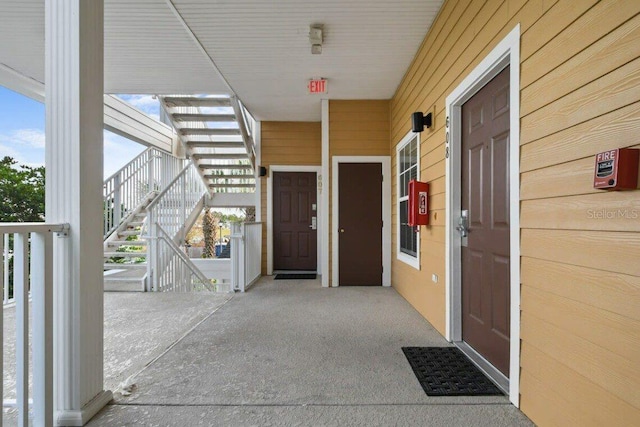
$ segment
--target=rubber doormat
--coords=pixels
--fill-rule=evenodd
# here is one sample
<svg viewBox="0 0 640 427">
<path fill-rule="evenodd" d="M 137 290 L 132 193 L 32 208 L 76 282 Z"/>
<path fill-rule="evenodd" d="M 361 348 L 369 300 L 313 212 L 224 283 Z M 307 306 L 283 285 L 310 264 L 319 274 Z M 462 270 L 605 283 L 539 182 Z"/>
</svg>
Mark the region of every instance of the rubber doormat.
<svg viewBox="0 0 640 427">
<path fill-rule="evenodd" d="M 402 349 L 417 378 L 427 395 L 432 396 L 475 396 L 498 395 L 503 394 L 496 385 L 492 382 L 456 347 L 403 347 Z"/>
<path fill-rule="evenodd" d="M 290 273 L 292 274 L 278 274 L 275 276 L 275 280 L 303 280 L 312 279 L 312 280 L 316 278 L 316 274 L 296 274 Z"/>
</svg>

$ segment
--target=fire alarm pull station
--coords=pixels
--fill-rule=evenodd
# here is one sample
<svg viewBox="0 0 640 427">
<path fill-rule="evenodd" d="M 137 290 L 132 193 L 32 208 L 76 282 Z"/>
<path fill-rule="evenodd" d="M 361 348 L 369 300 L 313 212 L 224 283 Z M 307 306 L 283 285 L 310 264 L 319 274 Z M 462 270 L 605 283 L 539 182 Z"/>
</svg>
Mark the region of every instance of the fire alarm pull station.
<svg viewBox="0 0 640 427">
<path fill-rule="evenodd" d="M 428 192 L 429 184 L 424 182 L 420 182 L 416 180 L 411 180 L 408 184 L 408 194 L 409 198 L 408 203 L 408 226 L 417 227 L 421 225 L 429 225 L 428 198 Z"/>
<path fill-rule="evenodd" d="M 636 189 L 638 185 L 638 170 L 640 155 L 640 149 L 615 149 L 604 152 L 598 153 L 596 157 L 594 176 L 594 188 L 598 189 L 615 190 L 627 190 Z"/>
</svg>

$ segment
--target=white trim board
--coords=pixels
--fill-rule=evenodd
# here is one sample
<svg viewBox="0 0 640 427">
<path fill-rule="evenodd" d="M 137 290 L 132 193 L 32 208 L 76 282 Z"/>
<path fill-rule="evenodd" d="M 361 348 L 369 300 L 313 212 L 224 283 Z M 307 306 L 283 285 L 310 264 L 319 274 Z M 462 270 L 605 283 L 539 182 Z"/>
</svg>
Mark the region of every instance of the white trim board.
<svg viewBox="0 0 640 427">
<path fill-rule="evenodd" d="M 305 166 L 283 165 L 270 165 L 267 181 L 267 271 L 267 275 L 273 275 L 273 181 L 273 172 L 311 172 L 316 173 L 316 184 L 317 226 L 317 274 L 324 277 L 322 259 L 322 242 L 324 210 L 320 202 L 320 191 L 319 178 L 321 175 L 322 166 Z"/>
<path fill-rule="evenodd" d="M 391 286 L 391 180 L 391 160 L 390 156 L 333 156 L 332 161 L 332 217 L 333 221 L 332 238 L 332 287 L 339 287 L 339 254 L 338 235 L 339 213 L 339 178 L 338 167 L 339 163 L 380 163 L 382 166 L 383 180 L 382 185 L 382 217 L 383 221 L 382 234 L 382 257 L 383 263 L 382 286 L 388 287 Z"/>
<path fill-rule="evenodd" d="M 417 236 L 416 256 L 414 257 L 402 252 L 400 242 L 400 203 L 399 198 L 401 182 L 400 181 L 400 162 L 399 153 L 412 139 L 417 138 L 417 179 L 421 181 L 420 154 L 421 134 L 409 131 L 396 146 L 396 178 L 395 182 L 396 188 L 396 197 L 394 201 L 396 208 L 396 218 L 398 218 L 396 225 L 396 240 L 395 244 L 396 248 L 396 259 L 406 264 L 419 271 L 421 269 L 420 254 L 420 248 L 421 236 L 420 227 L 418 227 Z"/>
<path fill-rule="evenodd" d="M 460 267 L 461 257 L 460 238 L 454 226 L 460 214 L 461 192 L 459 180 L 454 181 L 454 177 L 460 177 L 461 165 L 460 153 L 461 147 L 461 106 L 506 67 L 510 66 L 510 220 L 511 227 L 510 236 L 510 288 L 511 296 L 510 319 L 510 363 L 509 396 L 511 402 L 517 407 L 519 406 L 520 340 L 520 261 L 519 156 L 520 128 L 519 124 L 520 112 L 520 50 L 520 28 L 519 23 L 459 85 L 446 99 L 446 141 L 448 153 L 446 160 L 446 255 L 446 337 L 449 341 L 458 342 L 462 340 L 461 310 L 461 280 Z"/>
<path fill-rule="evenodd" d="M 321 188 L 321 204 L 323 212 L 329 212 L 329 155 L 329 99 L 322 99 L 321 104 L 322 111 L 321 134 L 321 157 L 322 171 L 319 180 Z M 322 275 L 322 287 L 329 287 L 329 238 L 330 234 L 329 229 L 329 215 L 324 215 L 321 221 L 322 231 L 322 271 L 328 273 Z"/>
</svg>

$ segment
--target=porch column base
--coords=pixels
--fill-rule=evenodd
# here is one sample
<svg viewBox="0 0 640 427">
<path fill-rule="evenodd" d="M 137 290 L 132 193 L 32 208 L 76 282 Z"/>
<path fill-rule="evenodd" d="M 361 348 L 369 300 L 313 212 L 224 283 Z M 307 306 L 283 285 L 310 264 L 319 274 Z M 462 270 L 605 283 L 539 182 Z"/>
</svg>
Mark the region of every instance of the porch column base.
<svg viewBox="0 0 640 427">
<path fill-rule="evenodd" d="M 60 410 L 55 413 L 55 426 L 83 426 L 105 406 L 111 401 L 113 396 L 111 391 L 106 391 L 104 390 L 97 395 L 80 410 Z"/>
</svg>

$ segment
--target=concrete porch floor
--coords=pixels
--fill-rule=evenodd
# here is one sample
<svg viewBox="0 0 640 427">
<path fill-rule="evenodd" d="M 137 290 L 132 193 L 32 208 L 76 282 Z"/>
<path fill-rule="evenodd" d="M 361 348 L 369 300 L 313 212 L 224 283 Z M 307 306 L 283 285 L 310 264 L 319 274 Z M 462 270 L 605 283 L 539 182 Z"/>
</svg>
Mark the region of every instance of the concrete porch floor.
<svg viewBox="0 0 640 427">
<path fill-rule="evenodd" d="M 402 346 L 444 346 L 448 343 L 393 289 L 348 287 L 322 289 L 319 281 L 277 281 L 265 276 L 245 294 L 237 294 L 198 324 L 134 377 L 133 393 L 126 397 L 119 395 L 90 422 L 90 426 L 188 425 L 225 426 L 254 425 L 260 426 L 285 425 L 381 425 L 481 425 L 502 426 L 531 425 L 530 421 L 503 397 L 428 397 L 421 388 L 401 350 Z M 162 330 L 156 330 L 152 336 L 162 336 Z"/>
</svg>

